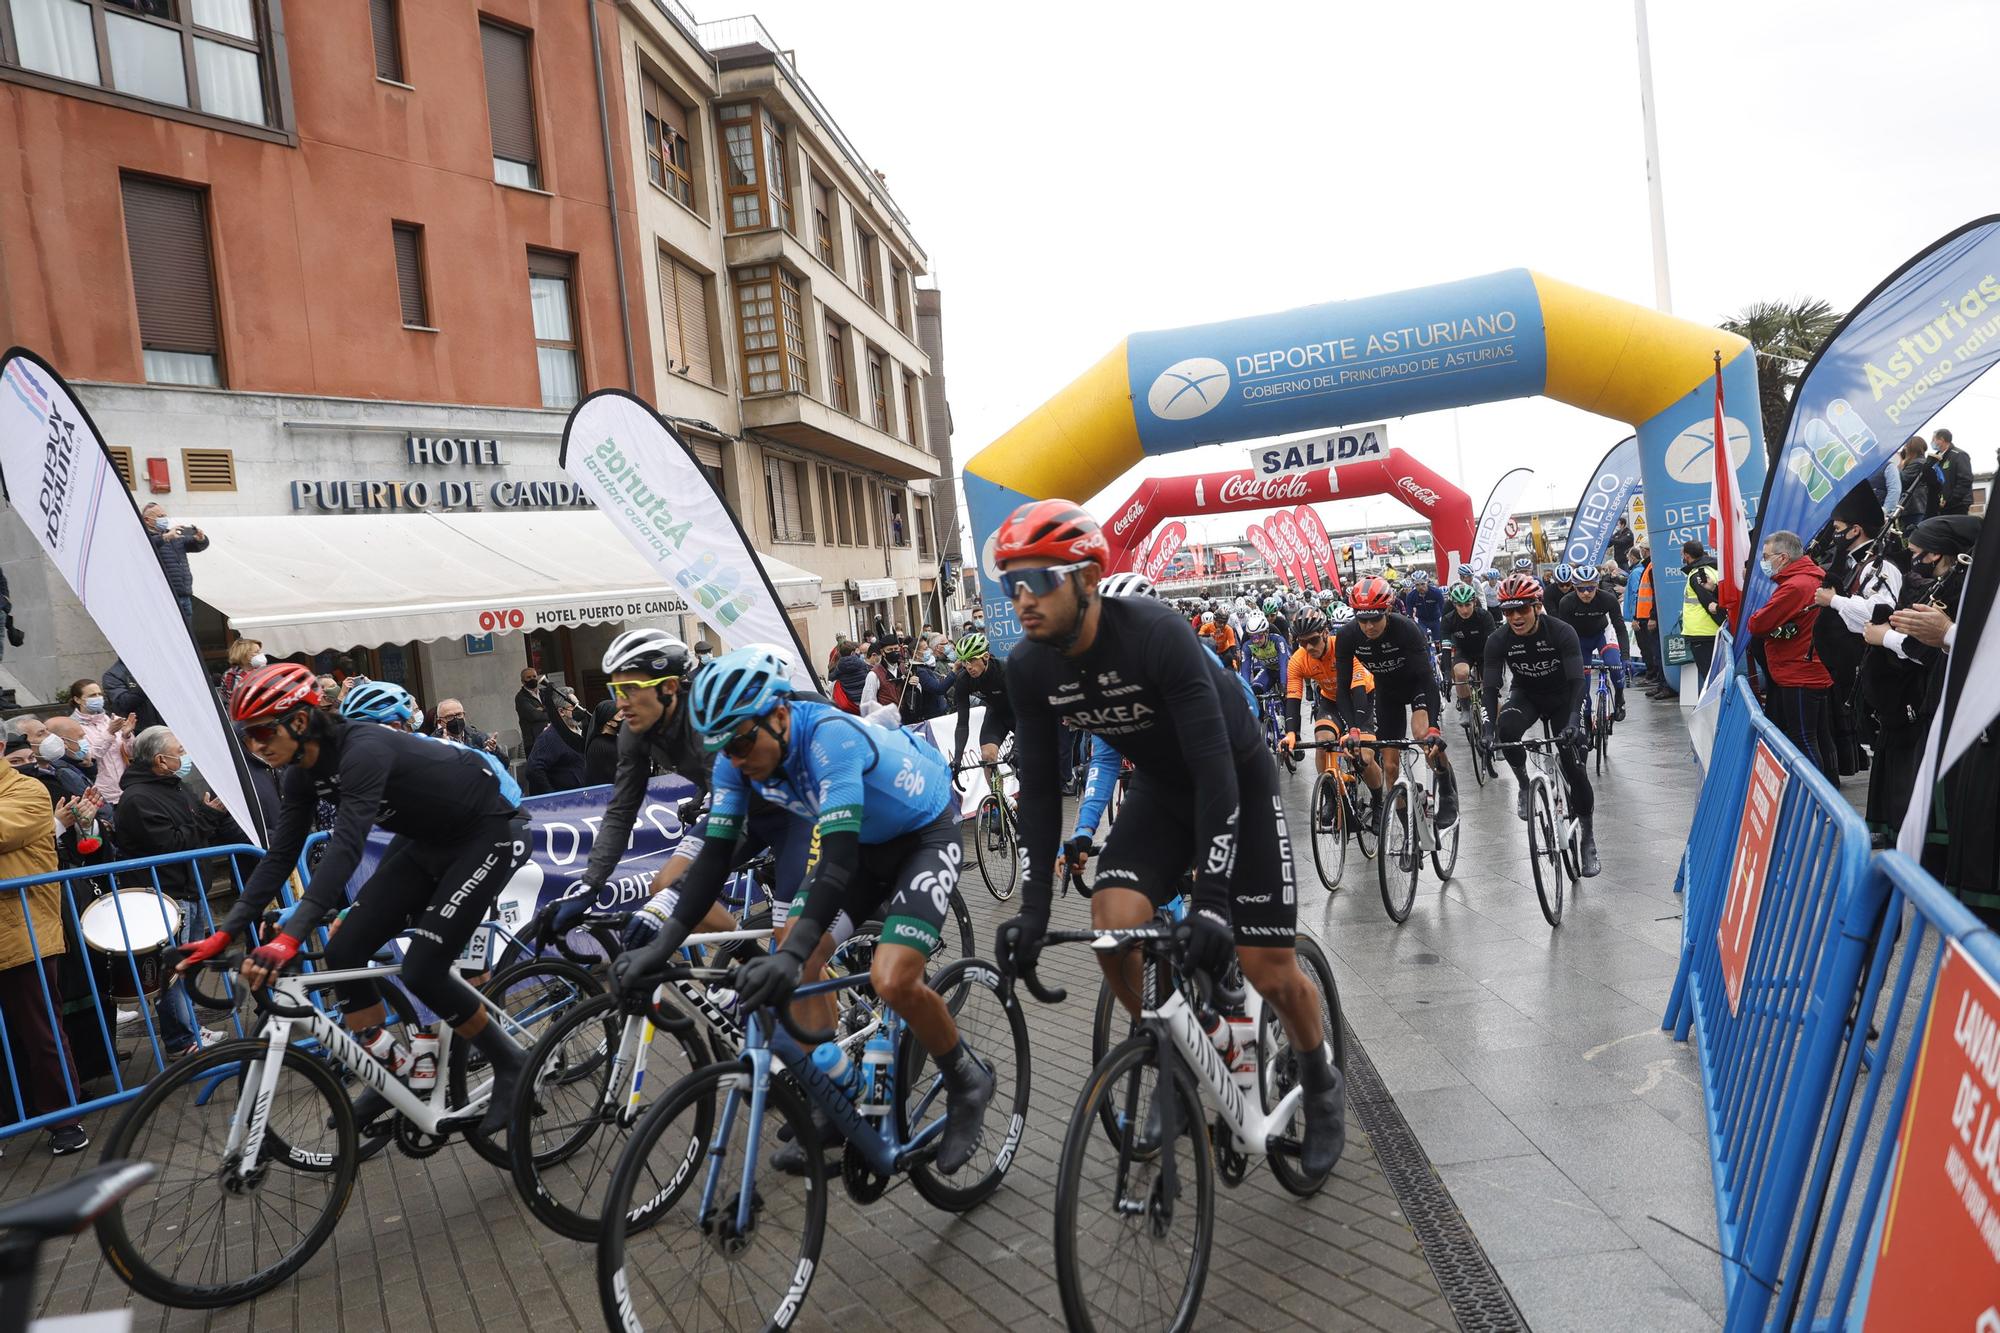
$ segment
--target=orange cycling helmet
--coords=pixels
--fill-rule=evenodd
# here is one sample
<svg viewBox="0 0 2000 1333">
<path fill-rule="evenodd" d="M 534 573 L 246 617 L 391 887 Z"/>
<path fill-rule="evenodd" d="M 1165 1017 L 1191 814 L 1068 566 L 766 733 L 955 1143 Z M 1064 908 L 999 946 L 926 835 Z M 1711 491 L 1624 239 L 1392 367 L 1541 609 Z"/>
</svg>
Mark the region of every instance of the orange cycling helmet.
<svg viewBox="0 0 2000 1333">
<path fill-rule="evenodd" d="M 1387 612 L 1394 606 L 1394 593 L 1389 583 L 1381 576 L 1369 576 L 1358 582 L 1350 593 L 1349 604 L 1357 612 Z"/>
<path fill-rule="evenodd" d="M 1541 602 L 1543 597 L 1543 587 L 1534 577 L 1523 574 L 1512 574 L 1502 580 L 1497 591 L 1497 599 L 1502 608 L 1533 605 Z"/>
<path fill-rule="evenodd" d="M 1094 561 L 1102 571 L 1110 562 L 1109 546 L 1096 520 L 1069 500 L 1052 499 L 1025 503 L 1014 510 L 1002 524 L 995 535 L 994 562 L 1001 567 L 1018 558 L 1048 558 L 1063 562 Z"/>
<path fill-rule="evenodd" d="M 244 677 L 235 687 L 230 700 L 231 721 L 240 726 L 284 717 L 299 709 L 318 706 L 320 702 L 314 675 L 307 667 L 296 663 L 282 662 L 265 666 Z"/>
</svg>

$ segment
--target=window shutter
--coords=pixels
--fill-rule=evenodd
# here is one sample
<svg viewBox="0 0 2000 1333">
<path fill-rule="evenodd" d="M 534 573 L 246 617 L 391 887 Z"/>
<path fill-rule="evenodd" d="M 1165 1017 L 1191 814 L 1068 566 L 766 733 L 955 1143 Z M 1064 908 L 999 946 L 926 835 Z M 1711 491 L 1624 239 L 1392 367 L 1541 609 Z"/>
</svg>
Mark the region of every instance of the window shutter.
<svg viewBox="0 0 2000 1333">
<path fill-rule="evenodd" d="M 532 165 L 537 161 L 528 40 L 524 33 L 482 22 L 481 34 L 494 156 Z"/>
<path fill-rule="evenodd" d="M 127 235 L 143 346 L 157 350 L 219 355 L 219 338 L 203 195 L 199 190 L 127 176 L 122 182 Z"/>
<path fill-rule="evenodd" d="M 663 124 L 683 138 L 690 138 L 687 108 L 672 94 L 656 84 L 652 86 L 657 105 L 656 116 Z"/>
<path fill-rule="evenodd" d="M 130 447 L 118 446 L 107 446 L 107 451 L 113 462 L 114 468 L 120 480 L 128 491 L 133 489 L 133 452 Z"/>
<path fill-rule="evenodd" d="M 429 321 L 424 295 L 421 254 L 421 229 L 407 224 L 394 224 L 392 231 L 403 323 L 407 326 L 428 327 Z"/>
<path fill-rule="evenodd" d="M 685 265 L 676 262 L 672 265 L 681 323 L 680 335 L 686 362 L 690 368 L 691 377 L 712 385 L 716 383 L 713 364 L 706 304 L 706 282 L 700 274 Z"/>
<path fill-rule="evenodd" d="M 377 73 L 379 77 L 403 83 L 402 59 L 397 26 L 397 0 L 371 0 L 371 22 Z"/>
<path fill-rule="evenodd" d="M 669 361 L 669 371 L 678 372 L 682 367 L 691 365 L 681 331 L 684 318 L 679 280 L 680 265 L 663 250 L 658 255 L 658 280 L 661 296 L 664 349 Z"/>
<path fill-rule="evenodd" d="M 189 491 L 235 491 L 237 486 L 234 470 L 233 451 L 228 449 L 182 449 L 184 484 Z"/>
</svg>

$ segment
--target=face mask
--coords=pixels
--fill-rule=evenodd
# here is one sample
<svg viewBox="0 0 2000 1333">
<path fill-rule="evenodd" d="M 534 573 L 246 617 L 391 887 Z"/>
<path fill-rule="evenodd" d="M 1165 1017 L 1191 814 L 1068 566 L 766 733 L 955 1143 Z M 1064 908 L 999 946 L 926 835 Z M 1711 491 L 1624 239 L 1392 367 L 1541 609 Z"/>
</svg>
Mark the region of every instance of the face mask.
<svg viewBox="0 0 2000 1333">
<path fill-rule="evenodd" d="M 169 531 L 171 527 L 169 520 L 165 516 L 154 519 L 154 525 L 157 530 L 163 533 Z"/>
<path fill-rule="evenodd" d="M 1760 558 L 1759 563 L 1760 567 L 1767 577 L 1775 578 L 1778 573 L 1778 568 L 1775 562 L 1768 558 Z"/>
<path fill-rule="evenodd" d="M 177 779 L 185 780 L 192 770 L 193 766 L 191 755 L 184 753 L 179 762 L 174 774 Z"/>
<path fill-rule="evenodd" d="M 62 758 L 66 748 L 62 739 L 58 736 L 52 734 L 45 737 L 38 746 L 38 753 L 45 761 L 53 762 Z"/>
<path fill-rule="evenodd" d="M 264 668 L 268 664 L 269 658 L 264 654 L 261 653 L 252 655 L 249 661 L 250 667 L 254 669 Z"/>
<path fill-rule="evenodd" d="M 79 740 L 75 761 L 80 763 L 88 761 L 91 753 L 90 744 L 88 738 Z"/>
<path fill-rule="evenodd" d="M 105 699 L 102 695 L 87 697 L 83 702 L 83 711 L 94 714 L 102 714 L 105 709 Z"/>
<path fill-rule="evenodd" d="M 410 723 L 411 731 L 420 731 L 424 725 L 425 717 L 425 712 L 420 708 L 414 711 Z"/>
</svg>

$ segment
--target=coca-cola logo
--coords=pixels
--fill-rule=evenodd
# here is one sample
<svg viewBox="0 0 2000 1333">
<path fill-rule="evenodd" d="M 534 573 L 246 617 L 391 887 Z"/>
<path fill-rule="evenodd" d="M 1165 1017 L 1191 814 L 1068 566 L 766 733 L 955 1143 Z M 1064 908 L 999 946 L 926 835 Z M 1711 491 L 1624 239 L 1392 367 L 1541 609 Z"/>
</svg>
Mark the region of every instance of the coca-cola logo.
<svg viewBox="0 0 2000 1333">
<path fill-rule="evenodd" d="M 1135 500 L 1119 518 L 1113 522 L 1112 529 L 1114 535 L 1122 536 L 1127 529 L 1136 521 L 1143 512 L 1144 507 L 1142 502 Z"/>
<path fill-rule="evenodd" d="M 1246 501 L 1266 501 L 1270 502 L 1304 499 L 1308 494 L 1307 478 L 1301 475 L 1262 479 L 1233 475 L 1223 480 L 1218 490 L 1218 504 L 1230 504 Z"/>
<path fill-rule="evenodd" d="M 1397 487 L 1413 500 L 1427 508 L 1434 508 L 1441 498 L 1434 489 L 1417 484 L 1412 478 L 1405 476 L 1397 479 Z"/>
</svg>

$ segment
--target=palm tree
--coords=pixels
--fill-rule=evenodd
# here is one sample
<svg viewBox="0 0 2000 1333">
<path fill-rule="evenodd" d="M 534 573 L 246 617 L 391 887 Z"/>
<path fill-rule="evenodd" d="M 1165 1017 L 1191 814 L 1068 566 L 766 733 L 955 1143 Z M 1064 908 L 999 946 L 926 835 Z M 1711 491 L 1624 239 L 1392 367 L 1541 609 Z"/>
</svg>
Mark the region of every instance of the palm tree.
<svg viewBox="0 0 2000 1333">
<path fill-rule="evenodd" d="M 1790 401 L 1807 364 L 1845 316 L 1819 298 L 1797 297 L 1789 301 L 1753 302 L 1738 315 L 1723 321 L 1722 327 L 1749 340 L 1757 357 L 1760 406 L 1764 437 L 1770 457 L 1775 459 L 1783 441 Z"/>
</svg>

